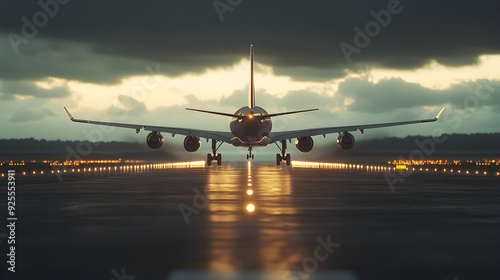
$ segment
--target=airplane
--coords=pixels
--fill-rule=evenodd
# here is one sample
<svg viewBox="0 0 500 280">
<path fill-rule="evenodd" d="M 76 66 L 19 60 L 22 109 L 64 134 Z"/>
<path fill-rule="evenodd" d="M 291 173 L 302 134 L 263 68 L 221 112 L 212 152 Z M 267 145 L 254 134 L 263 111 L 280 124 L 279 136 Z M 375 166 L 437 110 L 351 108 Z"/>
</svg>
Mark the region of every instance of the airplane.
<svg viewBox="0 0 500 280">
<path fill-rule="evenodd" d="M 349 132 L 358 131 L 363 134 L 365 129 L 434 122 L 438 120 L 445 107 L 437 114 L 435 118 L 418 120 L 360 125 L 318 128 L 276 132 L 272 132 L 272 117 L 320 110 L 318 108 L 270 114 L 263 108 L 255 105 L 254 64 L 254 46 L 250 44 L 250 77 L 248 106 L 241 107 L 234 114 L 197 109 L 185 108 L 187 110 L 230 117 L 230 132 L 170 127 L 95 121 L 90 120 L 76 119 L 72 116 L 66 107 L 64 107 L 71 121 L 75 122 L 91 124 L 135 129 L 137 134 L 142 129 L 146 131 L 152 131 L 147 135 L 146 142 L 147 146 L 152 149 L 159 149 L 164 143 L 164 139 L 161 133 L 170 133 L 173 137 L 177 134 L 186 136 L 184 140 L 184 149 L 189 152 L 197 152 L 201 146 L 200 138 L 204 138 L 212 144 L 212 154 L 207 154 L 206 164 L 210 166 L 214 160 L 220 166 L 222 162 L 222 155 L 217 153 L 218 149 L 224 143 L 230 144 L 236 147 L 243 147 L 248 148 L 247 160 L 255 158 L 251 148 L 258 147 L 264 147 L 273 143 L 277 145 L 281 152 L 276 155 L 276 165 L 280 165 L 284 161 L 286 165 L 290 165 L 291 161 L 290 153 L 286 154 L 287 140 L 291 143 L 292 139 L 296 139 L 295 146 L 301 152 L 306 153 L 311 151 L 314 145 L 313 136 L 324 135 L 338 132 L 337 144 L 340 149 L 349 150 L 354 146 L 355 140 L 354 136 Z"/>
</svg>

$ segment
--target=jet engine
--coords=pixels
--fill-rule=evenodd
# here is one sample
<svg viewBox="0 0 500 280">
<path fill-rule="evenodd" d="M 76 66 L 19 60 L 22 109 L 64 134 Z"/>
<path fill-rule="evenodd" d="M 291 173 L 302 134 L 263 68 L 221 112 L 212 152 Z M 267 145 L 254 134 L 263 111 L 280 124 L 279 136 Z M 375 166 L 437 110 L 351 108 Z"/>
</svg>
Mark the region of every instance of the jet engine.
<svg viewBox="0 0 500 280">
<path fill-rule="evenodd" d="M 194 152 L 198 151 L 201 146 L 201 142 L 200 139 L 194 136 L 187 136 L 184 140 L 184 147 L 186 151 L 190 152 Z"/>
<path fill-rule="evenodd" d="M 348 150 L 352 148 L 354 146 L 355 140 L 354 136 L 351 134 L 347 132 L 343 132 L 345 133 L 340 133 L 338 139 L 337 138 L 337 143 L 338 147 L 344 150 Z"/>
<path fill-rule="evenodd" d="M 149 148 L 153 149 L 157 149 L 161 148 L 164 143 L 164 139 L 162 135 L 159 133 L 155 131 L 154 131 L 150 133 L 149 133 L 147 137 L 146 142 Z"/>
<path fill-rule="evenodd" d="M 314 143 L 313 139 L 309 136 L 305 137 L 301 137 L 296 139 L 295 145 L 297 149 L 301 152 L 305 153 L 309 152 L 313 149 Z"/>
</svg>

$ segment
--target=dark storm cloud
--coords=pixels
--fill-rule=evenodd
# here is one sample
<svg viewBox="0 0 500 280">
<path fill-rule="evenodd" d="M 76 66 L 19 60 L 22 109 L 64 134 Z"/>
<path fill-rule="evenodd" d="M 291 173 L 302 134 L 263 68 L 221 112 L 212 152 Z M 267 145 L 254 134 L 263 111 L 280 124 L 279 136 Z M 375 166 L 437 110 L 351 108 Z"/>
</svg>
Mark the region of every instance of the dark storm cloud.
<svg viewBox="0 0 500 280">
<path fill-rule="evenodd" d="M 52 117 L 57 115 L 51 110 L 47 108 L 28 108 L 24 107 L 17 111 L 11 116 L 10 121 L 15 123 L 19 123 L 32 121 L 45 119 L 47 117 Z"/>
<path fill-rule="evenodd" d="M 66 85 L 54 87 L 55 88 L 47 89 L 38 87 L 34 82 L 30 81 L 4 81 L 0 83 L 0 96 L 6 96 L 6 99 L 12 99 L 11 97 L 18 95 L 19 96 L 31 97 L 44 98 L 60 98 L 65 97 L 71 95 Z"/>
<path fill-rule="evenodd" d="M 0 79 L 11 80 L 23 80 L 27 79 L 38 80 L 50 77 L 55 77 L 92 83 L 103 84 L 117 84 L 125 77 L 133 75 L 161 75 L 176 76 L 186 72 L 203 71 L 201 67 L 194 69 L 188 65 L 180 65 L 172 64 L 166 65 L 134 58 L 123 58 L 111 55 L 95 53 L 91 45 L 59 40 L 50 40 L 39 38 L 22 47 L 22 55 L 5 55 L 11 53 L 11 47 L 7 39 L 0 37 L 0 51 L 2 55 L 2 62 L 0 66 Z"/>
<path fill-rule="evenodd" d="M 67 4 L 58 6 L 58 12 L 42 27 L 38 28 L 36 36 L 20 47 L 22 53 L 29 56 L 29 45 L 42 38 L 89 44 L 88 54 L 96 53 L 117 59 L 103 65 L 96 61 L 77 60 L 73 66 L 83 62 L 81 69 L 72 70 L 71 78 L 101 82 L 106 79 L 113 83 L 120 77 L 134 73 L 143 74 L 144 66 L 133 63 L 119 62 L 120 57 L 148 63 L 162 63 L 168 66 L 164 72 L 173 75 L 188 72 L 200 72 L 208 67 L 228 65 L 247 55 L 248 44 L 255 43 L 258 62 L 275 66 L 276 73 L 291 75 L 298 79 L 308 76 L 320 80 L 344 76 L 346 68 L 350 70 L 368 65 L 408 69 L 424 65 L 431 59 L 453 66 L 475 63 L 478 55 L 499 53 L 500 49 L 500 8 L 499 1 L 484 0 L 480 1 L 401 1 L 402 12 L 391 15 L 391 21 L 374 36 L 366 47 L 359 48 L 360 52 L 351 55 L 352 63 L 348 64 L 339 47 L 341 41 L 354 46 L 355 26 L 363 30 L 368 22 L 375 20 L 370 12 L 385 9 L 390 1 L 244 1 L 230 12 L 226 10 L 222 23 L 211 1 L 71 1 Z M 32 21 L 34 14 L 42 8 L 34 1 L 28 4 L 24 1 L 3 1 L 0 5 L 0 30 L 4 32 L 3 36 L 10 32 L 22 35 L 23 16 Z M 45 72 L 60 77 L 65 75 L 64 64 L 70 63 L 71 51 L 64 48 L 64 44 L 56 43 L 62 48 L 52 51 L 68 57 L 60 63 L 46 63 L 44 68 L 35 68 L 25 75 L 41 75 Z M 17 78 L 1 65 L 0 78 Z M 87 72 L 83 69 L 95 69 L 105 67 L 110 74 L 101 75 L 105 71 Z M 15 55 L 11 48 L 2 50 L 2 57 L 9 50 L 11 57 Z M 312 75 L 308 69 L 319 72 Z"/>
<path fill-rule="evenodd" d="M 91 55 L 91 47 L 74 43 L 70 43 L 63 41 L 49 41 L 42 38 L 38 38 L 31 41 L 27 45 L 22 47 L 22 55 L 18 56 L 11 54 L 12 49 L 8 41 L 1 40 L 0 45 L 0 50 L 2 53 L 2 64 L 0 67 L 0 78 L 11 80 L 26 79 L 38 80 L 48 77 L 53 77 L 64 78 L 70 80 L 78 80 L 86 82 L 103 83 L 114 83 L 119 81 L 123 76 L 144 71 L 144 63 L 140 64 L 134 64 L 134 61 L 120 59 L 103 55 Z"/>
</svg>

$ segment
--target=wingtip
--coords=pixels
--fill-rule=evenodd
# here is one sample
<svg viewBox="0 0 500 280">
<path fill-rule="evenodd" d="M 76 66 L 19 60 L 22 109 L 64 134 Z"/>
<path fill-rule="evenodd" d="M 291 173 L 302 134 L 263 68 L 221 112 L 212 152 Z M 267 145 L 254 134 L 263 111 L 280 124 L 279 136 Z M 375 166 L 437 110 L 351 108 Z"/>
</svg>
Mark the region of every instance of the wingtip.
<svg viewBox="0 0 500 280">
<path fill-rule="evenodd" d="M 73 117 L 66 107 L 64 107 L 65 110 L 68 115 L 68 117 L 71 119 L 69 120 L 73 120 Z"/>
<path fill-rule="evenodd" d="M 436 116 L 437 117 L 435 117 L 437 121 L 440 117 L 442 113 L 446 107 L 443 107 L 440 111 Z"/>
</svg>

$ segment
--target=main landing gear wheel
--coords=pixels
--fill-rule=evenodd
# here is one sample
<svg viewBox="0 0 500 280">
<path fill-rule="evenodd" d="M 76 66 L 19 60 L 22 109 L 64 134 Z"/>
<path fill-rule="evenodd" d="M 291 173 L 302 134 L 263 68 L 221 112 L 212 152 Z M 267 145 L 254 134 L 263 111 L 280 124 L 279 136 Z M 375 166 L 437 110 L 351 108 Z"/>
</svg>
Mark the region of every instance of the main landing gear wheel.
<svg viewBox="0 0 500 280">
<path fill-rule="evenodd" d="M 282 161 L 285 161 L 286 165 L 290 165 L 291 163 L 291 158 L 290 154 L 287 154 L 284 156 L 280 154 L 276 154 L 276 165 L 280 165 Z"/>
<path fill-rule="evenodd" d="M 291 163 L 291 158 L 290 154 L 286 154 L 286 149 L 287 147 L 286 140 L 282 140 L 281 143 L 281 148 L 276 142 L 276 144 L 281 151 L 283 153 L 279 154 L 276 154 L 276 165 L 281 165 L 281 162 L 284 161 L 288 167 Z"/>
<path fill-rule="evenodd" d="M 222 163 L 222 156 L 221 154 L 217 154 L 217 150 L 219 149 L 223 142 L 219 142 L 221 143 L 217 146 L 217 142 L 216 140 L 212 140 L 212 150 L 213 154 L 207 154 L 207 160 L 206 162 L 208 166 L 211 166 L 213 160 L 217 162 L 217 165 L 221 165 Z"/>
<path fill-rule="evenodd" d="M 217 161 L 217 165 L 221 165 L 222 161 L 222 155 L 220 154 L 218 154 L 214 156 L 211 154 L 207 154 L 207 165 L 211 167 L 212 161 Z"/>
</svg>

